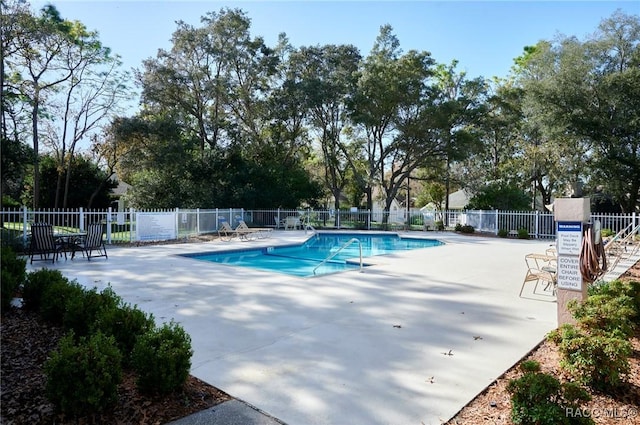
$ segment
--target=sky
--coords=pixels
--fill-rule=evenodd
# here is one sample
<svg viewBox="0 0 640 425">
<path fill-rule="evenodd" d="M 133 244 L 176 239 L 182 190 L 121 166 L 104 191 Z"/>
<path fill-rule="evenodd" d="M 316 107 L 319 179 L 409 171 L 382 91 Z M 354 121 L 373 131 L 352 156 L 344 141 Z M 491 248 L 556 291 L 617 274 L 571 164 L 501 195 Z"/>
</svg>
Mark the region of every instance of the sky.
<svg viewBox="0 0 640 425">
<path fill-rule="evenodd" d="M 640 15 L 640 1 L 428 1 L 424 0 L 402 1 L 322 1 L 318 0 L 242 1 L 201 0 L 197 1 L 168 0 L 162 1 L 138 0 L 117 1 L 93 0 L 30 1 L 35 10 L 47 3 L 55 5 L 63 18 L 82 22 L 88 29 L 98 31 L 101 42 L 123 58 L 124 69 L 140 68 L 143 60 L 155 56 L 159 48 L 170 49 L 172 34 L 177 27 L 175 22 L 180 20 L 198 27 L 201 17 L 212 11 L 217 12 L 224 8 L 241 8 L 251 20 L 251 35 L 263 37 L 268 45 L 275 46 L 280 33 L 286 33 L 291 44 L 295 47 L 330 44 L 354 44 L 365 56 L 370 51 L 382 25 L 391 24 L 404 52 L 413 49 L 429 52 L 438 63 L 449 63 L 454 59 L 458 60 L 458 69 L 466 72 L 469 77 L 506 77 L 512 67 L 514 58 L 521 55 L 525 46 L 535 44 L 542 39 L 550 40 L 560 34 L 583 40 L 595 32 L 602 19 L 610 17 L 618 8 L 627 14 Z"/>
</svg>

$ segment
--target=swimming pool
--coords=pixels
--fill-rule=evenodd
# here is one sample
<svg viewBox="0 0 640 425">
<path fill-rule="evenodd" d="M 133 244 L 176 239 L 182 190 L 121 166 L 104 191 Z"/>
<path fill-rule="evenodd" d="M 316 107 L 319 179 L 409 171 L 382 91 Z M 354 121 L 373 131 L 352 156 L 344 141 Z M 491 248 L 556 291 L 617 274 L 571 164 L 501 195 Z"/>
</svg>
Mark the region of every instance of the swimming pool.
<svg viewBox="0 0 640 425">
<path fill-rule="evenodd" d="M 395 234 L 325 233 L 317 233 L 302 244 L 272 247 L 267 247 L 226 251 L 222 252 L 208 252 L 182 255 L 199 260 L 276 272 L 301 277 L 308 277 L 350 270 L 357 270 L 360 266 L 360 247 L 362 247 L 362 258 L 388 254 L 396 252 L 437 246 L 443 243 L 434 239 L 410 238 L 401 237 Z M 360 242 L 352 242 L 345 247 L 354 238 Z M 333 255 L 329 260 L 324 260 Z"/>
</svg>

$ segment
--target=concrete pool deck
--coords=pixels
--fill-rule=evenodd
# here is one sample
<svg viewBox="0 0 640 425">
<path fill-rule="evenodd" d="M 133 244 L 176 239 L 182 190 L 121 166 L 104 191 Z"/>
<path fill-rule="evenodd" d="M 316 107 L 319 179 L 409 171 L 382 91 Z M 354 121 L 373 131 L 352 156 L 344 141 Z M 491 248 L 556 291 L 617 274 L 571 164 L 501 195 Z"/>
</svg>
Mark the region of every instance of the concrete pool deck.
<svg viewBox="0 0 640 425">
<path fill-rule="evenodd" d="M 545 251 L 552 242 L 492 238 L 432 232 L 412 232 L 409 236 L 437 238 L 445 245 L 367 259 L 377 264 L 361 272 L 351 271 L 307 279 L 196 260 L 176 255 L 180 254 L 302 242 L 311 235 L 301 231 L 275 231 L 272 238 L 248 242 L 215 242 L 129 247 L 107 246 L 109 258 L 77 259 L 52 263 L 36 262 L 28 271 L 43 267 L 59 269 L 66 277 L 100 290 L 110 285 L 124 300 L 155 316 L 158 323 L 176 320 L 191 335 L 193 351 L 191 374 L 289 425 L 360 424 L 439 424 L 451 418 L 482 390 L 539 343 L 548 332 L 556 327 L 556 305 L 552 297 L 525 292 L 531 299 L 517 297 L 527 268 L 523 257 L 529 253 Z M 263 414 L 255 423 L 278 423 Z"/>
</svg>

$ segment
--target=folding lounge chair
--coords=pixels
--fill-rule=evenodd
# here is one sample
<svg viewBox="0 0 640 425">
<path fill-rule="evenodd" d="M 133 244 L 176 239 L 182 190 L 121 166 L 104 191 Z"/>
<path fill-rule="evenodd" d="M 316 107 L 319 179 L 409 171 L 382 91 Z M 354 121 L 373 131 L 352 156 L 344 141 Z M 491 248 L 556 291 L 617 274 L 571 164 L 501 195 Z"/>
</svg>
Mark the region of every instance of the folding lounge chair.
<svg viewBox="0 0 640 425">
<path fill-rule="evenodd" d="M 556 256 L 545 254 L 534 254 L 525 255 L 525 261 L 527 264 L 528 269 L 521 287 L 519 296 L 522 297 L 525 285 L 529 282 L 536 282 L 532 292 L 536 295 L 536 289 L 540 283 L 544 283 L 545 285 L 544 291 L 548 294 L 555 295 L 556 287 Z"/>
<path fill-rule="evenodd" d="M 87 235 L 73 246 L 73 250 L 72 259 L 75 255 L 75 251 L 80 250 L 85 257 L 85 254 L 89 262 L 91 258 L 100 257 L 108 258 L 106 247 L 103 240 L 103 224 L 96 222 L 88 225 L 87 231 Z"/>
<path fill-rule="evenodd" d="M 241 220 L 235 230 L 238 235 L 241 239 L 245 236 L 250 237 L 252 234 L 262 239 L 271 236 L 272 228 L 261 228 L 249 227 L 245 222 Z"/>
<path fill-rule="evenodd" d="M 221 240 L 228 241 L 229 241 L 235 236 L 237 236 L 237 234 L 227 221 L 222 221 L 218 229 L 218 234 Z"/>
<path fill-rule="evenodd" d="M 56 241 L 53 232 L 53 226 L 47 223 L 33 223 L 31 226 L 31 238 L 29 251 L 30 263 L 32 264 L 35 256 L 39 255 L 41 257 L 35 260 L 49 260 L 49 254 L 51 254 L 52 263 L 54 263 L 60 254 L 64 253 L 66 260 L 66 253 L 62 244 L 62 243 Z"/>
<path fill-rule="evenodd" d="M 635 237 L 640 231 L 640 225 L 634 226 L 634 223 L 630 223 L 605 243 L 604 248 L 605 254 L 607 257 L 608 268 L 611 270 L 615 268 L 619 261 L 624 258 L 628 258 L 634 255 L 639 250 L 640 245 Z"/>
</svg>

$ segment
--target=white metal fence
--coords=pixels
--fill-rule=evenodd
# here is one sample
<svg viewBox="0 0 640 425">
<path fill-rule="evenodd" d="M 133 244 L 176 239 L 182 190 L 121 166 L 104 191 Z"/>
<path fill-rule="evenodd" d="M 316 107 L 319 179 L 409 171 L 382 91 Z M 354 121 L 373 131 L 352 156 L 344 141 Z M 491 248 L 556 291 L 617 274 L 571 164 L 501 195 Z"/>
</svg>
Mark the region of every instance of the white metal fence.
<svg viewBox="0 0 640 425">
<path fill-rule="evenodd" d="M 70 210 L 43 210 L 33 211 L 25 207 L 18 209 L 6 209 L 1 211 L 2 243 L 26 246 L 31 223 L 44 222 L 52 224 L 58 233 L 84 231 L 89 223 L 100 222 L 105 225 L 106 242 L 111 244 L 150 240 L 176 239 L 216 232 L 222 220 L 234 226 L 242 219 L 251 226 L 276 228 L 289 216 L 295 216 L 316 229 L 407 230 L 433 230 L 440 223 L 450 229 L 458 224 L 473 226 L 476 231 L 497 234 L 501 229 L 512 233 L 524 228 L 531 238 L 555 238 L 555 227 L 552 213 L 533 211 L 433 211 L 425 212 L 418 210 L 392 212 L 360 210 L 321 210 L 307 209 L 245 210 L 240 208 L 214 209 L 130 210 L 125 211 L 76 209 Z M 594 214 L 591 220 L 600 219 L 603 228 L 611 229 L 614 233 L 632 223 L 636 225 L 640 224 L 640 215 L 636 213 L 626 214 Z"/>
</svg>

